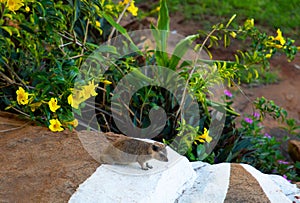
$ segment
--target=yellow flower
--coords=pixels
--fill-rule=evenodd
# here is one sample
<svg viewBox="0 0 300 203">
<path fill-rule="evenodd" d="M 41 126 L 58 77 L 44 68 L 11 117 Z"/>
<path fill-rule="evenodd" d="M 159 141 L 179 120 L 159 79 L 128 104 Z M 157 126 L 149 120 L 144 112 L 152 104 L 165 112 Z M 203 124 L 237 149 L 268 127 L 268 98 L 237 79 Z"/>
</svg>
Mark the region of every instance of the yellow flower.
<svg viewBox="0 0 300 203">
<path fill-rule="evenodd" d="M 253 26 L 254 28 L 254 19 L 253 18 L 251 19 L 247 19 L 244 24 L 244 25 L 246 29 L 247 30 L 252 28 Z"/>
<path fill-rule="evenodd" d="M 17 101 L 19 105 L 22 104 L 20 105 L 24 105 L 28 104 L 29 100 L 28 99 L 28 95 L 30 95 L 26 92 L 25 91 L 22 87 L 18 87 L 20 88 L 16 91 L 17 97 Z"/>
<path fill-rule="evenodd" d="M 196 141 L 198 141 L 202 143 L 206 142 L 209 143 L 212 141 L 212 137 L 209 136 L 209 131 L 205 128 L 204 127 L 204 132 L 203 134 L 196 137 L 195 140 Z"/>
<path fill-rule="evenodd" d="M 272 40 L 276 40 L 279 41 L 281 45 L 284 45 L 286 42 L 282 35 L 282 33 L 280 29 L 277 30 L 277 36 Z"/>
<path fill-rule="evenodd" d="M 35 112 L 36 109 L 42 105 L 42 102 L 38 102 L 30 104 L 31 111 L 34 112 Z"/>
<path fill-rule="evenodd" d="M 55 98 L 51 98 L 49 102 L 48 103 L 49 107 L 52 112 L 54 112 L 61 107 L 59 106 L 61 105 L 57 105 L 57 99 Z"/>
<path fill-rule="evenodd" d="M 119 4 L 125 5 L 129 3 L 131 1 L 129 0 L 124 0 L 123 2 L 119 2 Z"/>
<path fill-rule="evenodd" d="M 9 10 L 14 12 L 15 11 L 20 9 L 24 4 L 23 5 L 23 0 L 7 0 L 7 6 Z"/>
<path fill-rule="evenodd" d="M 83 95 L 83 91 L 81 90 L 76 89 L 75 91 L 74 89 L 72 94 L 68 96 L 68 104 L 70 104 L 73 108 L 78 109 L 80 104 L 81 103 L 85 100 Z"/>
<path fill-rule="evenodd" d="M 70 94 L 67 99 L 68 100 L 68 104 L 72 106 L 73 104 L 74 103 L 72 94 Z"/>
<path fill-rule="evenodd" d="M 98 84 L 94 85 L 94 80 L 90 81 L 89 80 L 89 84 L 83 87 L 84 97 L 85 100 L 89 98 L 91 94 L 91 96 L 96 96 L 97 96 L 97 94 L 99 93 L 95 92 L 95 88 L 98 87 Z"/>
<path fill-rule="evenodd" d="M 30 9 L 27 5 L 25 8 L 26 13 L 27 12 L 31 11 L 30 10 Z"/>
<path fill-rule="evenodd" d="M 106 10 L 110 12 L 113 11 L 113 5 L 109 4 L 105 6 Z"/>
<path fill-rule="evenodd" d="M 79 126 L 78 125 L 78 120 L 76 119 L 72 120 L 74 121 L 68 122 L 66 123 L 69 124 L 75 127 Z"/>
<path fill-rule="evenodd" d="M 96 21 L 95 25 L 96 23 L 96 27 L 100 27 L 101 25 L 102 24 L 98 21 Z"/>
<path fill-rule="evenodd" d="M 61 127 L 62 125 L 58 119 L 51 119 L 50 122 L 49 129 L 54 132 L 61 131 L 65 130 Z"/>
<path fill-rule="evenodd" d="M 105 80 L 101 82 L 105 84 L 105 85 L 109 85 L 113 83 L 107 80 Z"/>
<path fill-rule="evenodd" d="M 129 1 L 131 0 L 124 0 L 123 2 L 119 2 L 120 5 L 124 5 L 123 6 L 128 4 L 129 2 L 130 4 L 130 5 L 127 9 L 133 16 L 137 16 L 138 6 L 137 8 L 134 4 L 134 0 Z"/>
<path fill-rule="evenodd" d="M 236 33 L 232 31 L 231 33 L 230 31 L 230 35 L 234 38 L 236 38 L 237 34 Z"/>
<path fill-rule="evenodd" d="M 137 16 L 138 6 L 137 8 L 134 4 L 134 0 L 132 0 L 129 7 L 127 9 L 133 16 Z"/>
<path fill-rule="evenodd" d="M 269 53 L 268 55 L 267 53 L 265 57 L 267 58 L 271 58 L 272 54 Z"/>
</svg>

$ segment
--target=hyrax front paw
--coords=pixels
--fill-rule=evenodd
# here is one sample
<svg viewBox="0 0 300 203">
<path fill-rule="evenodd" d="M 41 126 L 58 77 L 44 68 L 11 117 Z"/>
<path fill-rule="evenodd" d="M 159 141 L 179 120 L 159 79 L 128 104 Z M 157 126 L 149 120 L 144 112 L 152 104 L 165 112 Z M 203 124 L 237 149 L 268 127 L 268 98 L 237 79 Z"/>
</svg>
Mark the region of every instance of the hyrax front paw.
<svg viewBox="0 0 300 203">
<path fill-rule="evenodd" d="M 153 167 L 147 163 L 143 163 L 141 164 L 140 164 L 142 169 L 145 170 L 152 169 Z"/>
<path fill-rule="evenodd" d="M 150 169 L 154 168 L 152 167 L 154 166 L 152 166 L 147 163 L 146 162 L 146 167 Z"/>
</svg>

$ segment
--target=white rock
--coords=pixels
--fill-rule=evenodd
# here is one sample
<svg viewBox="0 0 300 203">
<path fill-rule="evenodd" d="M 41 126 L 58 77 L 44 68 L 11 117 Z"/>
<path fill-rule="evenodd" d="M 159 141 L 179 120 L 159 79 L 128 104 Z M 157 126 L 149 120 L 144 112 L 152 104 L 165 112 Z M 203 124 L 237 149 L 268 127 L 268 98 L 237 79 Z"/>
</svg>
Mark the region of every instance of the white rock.
<svg viewBox="0 0 300 203">
<path fill-rule="evenodd" d="M 298 188 L 297 188 L 296 184 L 292 184 L 285 179 L 281 176 L 277 175 L 269 175 L 269 177 L 275 184 L 279 186 L 279 187 L 286 196 L 292 201 L 296 203 L 300 203 L 300 189 Z"/>
<path fill-rule="evenodd" d="M 77 190 L 72 196 L 69 201 L 71 203 L 91 203 L 95 202 L 108 203 L 118 203 L 116 202 L 125 203 L 154 203 L 164 203 L 173 202 L 181 195 L 183 191 L 192 186 L 196 177 L 196 174 L 190 162 L 184 157 L 179 155 L 167 146 L 169 162 L 161 162 L 154 160 L 149 161 L 149 164 L 154 168 L 146 171 L 141 169 L 137 163 L 129 165 L 101 165 L 92 176 L 88 178 L 85 182 L 81 184 Z"/>
<path fill-rule="evenodd" d="M 226 196 L 227 191 L 229 183 L 230 169 L 230 164 L 226 163 L 211 165 L 206 163 L 200 162 L 193 162 L 193 166 L 197 174 L 197 177 L 192 187 L 184 192 L 182 196 L 177 199 L 177 202 L 180 203 L 219 203 L 223 202 Z"/>
<path fill-rule="evenodd" d="M 288 198 L 284 192 L 283 194 L 283 192 L 277 184 L 273 181 L 272 180 L 269 175 L 265 174 L 262 173 L 253 167 L 249 165 L 245 164 L 242 164 L 243 166 L 252 176 L 256 178 L 256 179 L 259 183 L 261 187 L 271 202 L 275 202 L 273 203 L 280 202 L 290 202 Z"/>
<path fill-rule="evenodd" d="M 193 185 L 190 189 L 185 190 L 183 194 L 175 201 L 178 203 L 203 203 L 201 202 L 210 203 L 223 203 L 228 193 L 227 192 L 230 185 L 230 176 L 236 174 L 231 174 L 231 163 L 224 163 L 212 165 L 206 163 L 200 162 L 192 162 L 193 167 L 197 174 L 197 177 Z M 281 176 L 264 174 L 259 171 L 253 167 L 249 165 L 245 164 L 238 164 L 241 166 L 258 181 L 258 185 L 249 185 L 252 187 L 259 187 L 263 190 L 270 202 L 275 203 L 291 202 L 300 203 L 299 198 L 300 191 L 295 185 L 291 184 Z M 232 187 L 239 187 L 238 184 Z M 249 196 L 254 194 L 249 194 Z"/>
</svg>

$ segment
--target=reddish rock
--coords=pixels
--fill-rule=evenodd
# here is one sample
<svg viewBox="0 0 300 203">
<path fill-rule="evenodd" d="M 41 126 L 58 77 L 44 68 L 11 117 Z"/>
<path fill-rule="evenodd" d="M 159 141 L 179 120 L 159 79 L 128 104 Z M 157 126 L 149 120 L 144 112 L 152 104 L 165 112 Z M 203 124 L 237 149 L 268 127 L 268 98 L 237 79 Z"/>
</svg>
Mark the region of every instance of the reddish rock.
<svg viewBox="0 0 300 203">
<path fill-rule="evenodd" d="M 295 162 L 297 161 L 300 162 L 300 141 L 296 140 L 289 140 L 288 145 L 288 152 L 292 160 Z"/>
</svg>

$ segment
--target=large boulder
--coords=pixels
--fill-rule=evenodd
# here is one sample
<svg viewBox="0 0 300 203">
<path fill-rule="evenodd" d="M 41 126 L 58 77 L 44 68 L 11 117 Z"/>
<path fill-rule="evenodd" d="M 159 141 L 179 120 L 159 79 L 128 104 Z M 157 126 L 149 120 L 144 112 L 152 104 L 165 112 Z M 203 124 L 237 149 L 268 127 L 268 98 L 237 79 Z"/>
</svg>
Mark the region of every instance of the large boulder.
<svg viewBox="0 0 300 203">
<path fill-rule="evenodd" d="M 280 176 L 263 174 L 251 166 L 246 164 L 236 164 L 224 163 L 213 165 L 200 162 L 194 162 L 192 165 L 197 174 L 197 178 L 193 186 L 182 194 L 177 200 L 178 203 L 203 202 L 207 203 L 236 202 L 252 202 L 273 202 L 271 203 L 292 202 L 299 203 L 300 195 L 300 191 L 294 184 L 290 184 L 287 180 Z"/>
<path fill-rule="evenodd" d="M 148 162 L 154 167 L 146 171 L 141 169 L 139 165 L 136 163 L 128 165 L 101 165 L 92 176 L 88 178 L 85 182 L 81 184 L 77 190 L 72 196 L 69 201 L 70 203 L 89 202 L 99 202 L 103 203 L 120 202 L 128 203 L 137 202 L 145 203 L 162 202 L 166 203 L 175 201 L 182 193 L 185 190 L 192 186 L 196 177 L 196 173 L 189 162 L 185 157 L 179 155 L 167 146 L 169 162 L 160 162 L 154 159 Z"/>
<path fill-rule="evenodd" d="M 295 162 L 297 161 L 300 162 L 300 141 L 296 140 L 289 140 L 288 145 L 288 152 L 292 160 Z"/>
<path fill-rule="evenodd" d="M 141 169 L 139 165 L 135 163 L 128 165 L 108 165 L 102 164 L 93 175 L 83 182 L 69 200 L 70 203 L 86 203 L 95 202 L 108 203 L 115 202 L 158 203 L 188 203 L 192 202 L 199 203 L 245 202 L 291 202 L 300 203 L 300 191 L 295 184 L 291 184 L 287 180 L 280 176 L 263 174 L 251 166 L 246 164 L 238 164 L 224 163 L 212 165 L 202 162 L 189 162 L 185 157 L 181 156 L 167 146 L 169 162 L 161 162 L 154 160 L 149 161 L 153 168 L 146 171 Z"/>
</svg>

